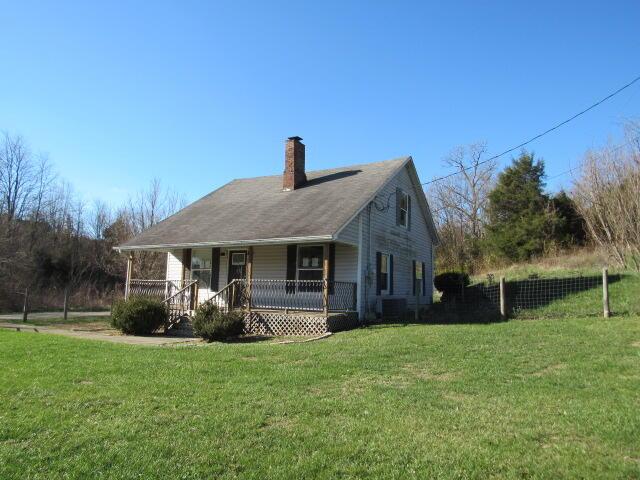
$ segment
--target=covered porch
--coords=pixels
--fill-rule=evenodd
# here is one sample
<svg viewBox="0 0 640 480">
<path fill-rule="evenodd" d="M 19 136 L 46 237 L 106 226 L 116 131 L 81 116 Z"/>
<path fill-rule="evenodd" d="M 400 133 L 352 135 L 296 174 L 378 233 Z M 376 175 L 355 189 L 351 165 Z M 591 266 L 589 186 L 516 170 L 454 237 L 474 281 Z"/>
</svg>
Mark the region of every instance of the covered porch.
<svg viewBox="0 0 640 480">
<path fill-rule="evenodd" d="M 220 247 L 175 248 L 166 250 L 167 257 L 166 278 L 156 280 L 131 278 L 132 265 L 135 260 L 135 252 L 129 254 L 125 292 L 126 297 L 137 295 L 152 296 L 166 301 L 172 322 L 184 322 L 199 304 L 212 302 L 224 311 L 239 310 L 244 313 L 247 333 L 297 334 L 322 333 L 345 321 L 357 323 L 358 299 L 358 250 L 355 246 L 335 242 L 315 243 L 259 245 L 231 245 Z"/>
</svg>

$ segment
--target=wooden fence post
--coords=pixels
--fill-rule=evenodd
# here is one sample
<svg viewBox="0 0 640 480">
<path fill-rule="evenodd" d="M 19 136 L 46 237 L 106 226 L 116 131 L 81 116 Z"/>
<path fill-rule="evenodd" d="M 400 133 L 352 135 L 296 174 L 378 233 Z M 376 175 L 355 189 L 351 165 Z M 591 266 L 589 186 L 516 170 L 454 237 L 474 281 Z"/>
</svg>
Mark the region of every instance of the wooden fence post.
<svg viewBox="0 0 640 480">
<path fill-rule="evenodd" d="M 604 318 L 609 318 L 610 316 L 609 296 L 608 285 L 608 273 L 607 268 L 603 268 L 602 273 L 603 298 L 603 308 Z"/>
<path fill-rule="evenodd" d="M 28 287 L 25 287 L 24 297 L 23 310 L 23 322 L 27 322 L 28 314 Z"/>
<path fill-rule="evenodd" d="M 68 314 L 68 297 L 69 293 L 68 290 L 68 286 L 65 286 L 64 293 L 63 313 L 63 316 L 64 320 L 67 320 Z"/>
<path fill-rule="evenodd" d="M 499 283 L 500 303 L 500 313 L 502 321 L 507 319 L 506 291 L 506 286 L 505 277 L 501 275 Z"/>
</svg>

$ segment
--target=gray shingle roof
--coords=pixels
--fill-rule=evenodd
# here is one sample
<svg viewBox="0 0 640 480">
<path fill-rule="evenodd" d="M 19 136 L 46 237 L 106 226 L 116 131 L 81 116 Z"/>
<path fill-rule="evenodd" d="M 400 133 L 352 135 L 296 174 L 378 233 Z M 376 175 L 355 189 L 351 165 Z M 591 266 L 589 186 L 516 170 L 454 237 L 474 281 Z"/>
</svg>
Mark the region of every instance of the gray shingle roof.
<svg viewBox="0 0 640 480">
<path fill-rule="evenodd" d="M 336 234 L 411 157 L 404 157 L 393 160 L 324 170 L 307 172 L 307 183 L 298 189 L 287 192 L 282 191 L 282 176 L 278 175 L 234 180 L 200 199 L 118 247 L 123 249 L 226 244 L 236 242 L 265 241 L 294 238 L 330 237 Z"/>
</svg>

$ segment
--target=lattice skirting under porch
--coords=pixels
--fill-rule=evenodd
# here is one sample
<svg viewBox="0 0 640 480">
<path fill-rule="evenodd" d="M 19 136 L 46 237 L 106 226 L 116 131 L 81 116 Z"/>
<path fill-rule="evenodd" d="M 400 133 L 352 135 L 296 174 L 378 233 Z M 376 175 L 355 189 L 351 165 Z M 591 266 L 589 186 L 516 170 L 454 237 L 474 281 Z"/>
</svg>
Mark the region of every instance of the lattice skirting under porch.
<svg viewBox="0 0 640 480">
<path fill-rule="evenodd" d="M 331 314 L 327 317 L 321 314 L 307 313 L 287 313 L 279 311 L 254 311 L 245 314 L 245 332 L 250 334 L 285 336 L 310 335 L 316 335 L 354 328 L 359 325 L 357 313 L 347 313 Z"/>
</svg>

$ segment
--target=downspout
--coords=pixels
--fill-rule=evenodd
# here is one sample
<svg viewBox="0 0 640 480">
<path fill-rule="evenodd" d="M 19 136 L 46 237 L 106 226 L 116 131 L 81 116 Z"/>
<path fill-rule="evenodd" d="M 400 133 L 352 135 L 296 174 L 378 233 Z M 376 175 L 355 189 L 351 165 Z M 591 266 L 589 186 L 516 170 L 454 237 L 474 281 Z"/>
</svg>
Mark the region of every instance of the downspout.
<svg viewBox="0 0 640 480">
<path fill-rule="evenodd" d="M 369 293 L 369 282 L 371 270 L 370 266 L 371 252 L 371 208 L 372 202 L 370 202 L 367 207 L 368 221 L 367 257 L 366 262 L 366 272 L 367 272 L 364 286 L 365 290 L 365 315 L 370 312 Z"/>
<path fill-rule="evenodd" d="M 363 217 L 362 212 L 358 216 L 358 247 L 357 270 L 357 304 L 356 308 L 358 316 L 358 320 L 361 326 L 364 325 L 364 289 L 364 284 L 365 278 L 364 269 L 363 232 Z"/>
</svg>

